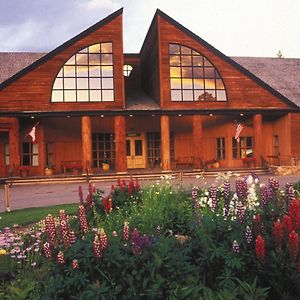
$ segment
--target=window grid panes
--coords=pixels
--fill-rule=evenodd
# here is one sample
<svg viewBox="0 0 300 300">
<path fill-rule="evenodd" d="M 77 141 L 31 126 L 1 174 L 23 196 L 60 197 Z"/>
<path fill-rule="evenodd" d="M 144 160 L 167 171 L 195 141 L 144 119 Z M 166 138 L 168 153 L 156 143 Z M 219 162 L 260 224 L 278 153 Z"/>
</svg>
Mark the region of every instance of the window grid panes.
<svg viewBox="0 0 300 300">
<path fill-rule="evenodd" d="M 217 156 L 216 154 L 217 159 L 224 159 L 226 158 L 225 145 L 225 138 L 223 137 L 219 137 L 221 138 L 216 138 L 216 152 Z"/>
<path fill-rule="evenodd" d="M 93 167 L 96 168 L 101 168 L 103 162 L 106 162 L 112 165 L 114 165 L 115 159 L 115 137 L 113 133 L 94 133 L 92 136 L 92 143 L 93 163 Z"/>
<path fill-rule="evenodd" d="M 60 70 L 53 85 L 51 102 L 85 102 L 108 101 L 114 101 L 113 61 L 112 42 L 106 42 L 90 46 L 82 50 L 71 57 Z"/>
<path fill-rule="evenodd" d="M 23 143 L 22 144 L 22 154 L 21 152 L 22 164 L 24 166 L 38 166 L 38 158 L 39 160 L 38 151 L 38 143 L 25 142 Z"/>
<path fill-rule="evenodd" d="M 48 167 L 53 167 L 54 165 L 54 144 L 53 142 L 50 142 L 46 143 L 46 163 Z"/>
<path fill-rule="evenodd" d="M 7 142 L 5 145 L 5 165 L 7 166 L 9 165 L 10 157 L 10 150 L 9 145 Z"/>
<path fill-rule="evenodd" d="M 227 101 L 226 92 L 224 84 L 219 73 L 213 65 L 203 56 L 199 53 L 185 46 L 177 44 L 169 44 L 170 77 L 171 93 L 171 101 Z"/>
<path fill-rule="evenodd" d="M 237 141 L 233 136 L 232 141 L 233 149 L 232 147 L 233 153 L 233 158 L 249 158 L 253 157 L 253 138 L 252 136 L 249 136 L 245 137 L 240 137 L 240 142 L 237 142 Z"/>
</svg>

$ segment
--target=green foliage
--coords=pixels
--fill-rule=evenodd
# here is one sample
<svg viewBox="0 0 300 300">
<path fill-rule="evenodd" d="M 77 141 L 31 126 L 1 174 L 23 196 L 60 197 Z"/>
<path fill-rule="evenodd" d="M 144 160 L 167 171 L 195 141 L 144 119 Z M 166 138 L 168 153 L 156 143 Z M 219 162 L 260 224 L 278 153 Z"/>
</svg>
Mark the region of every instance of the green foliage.
<svg viewBox="0 0 300 300">
<path fill-rule="evenodd" d="M 4 227 L 10 227 L 16 224 L 22 226 L 35 223 L 39 221 L 49 214 L 56 216 L 58 215 L 60 210 L 65 210 L 68 214 L 72 215 L 77 213 L 78 204 L 65 204 L 63 205 L 57 205 L 48 207 L 34 208 L 28 208 L 24 209 L 16 210 L 9 212 L 0 213 L 0 229 Z"/>
</svg>

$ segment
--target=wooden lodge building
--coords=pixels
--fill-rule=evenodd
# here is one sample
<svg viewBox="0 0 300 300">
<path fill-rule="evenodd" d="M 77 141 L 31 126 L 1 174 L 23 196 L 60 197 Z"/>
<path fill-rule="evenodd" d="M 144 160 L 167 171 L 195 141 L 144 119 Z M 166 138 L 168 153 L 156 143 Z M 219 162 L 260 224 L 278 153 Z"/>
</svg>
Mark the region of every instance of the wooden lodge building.
<svg viewBox="0 0 300 300">
<path fill-rule="evenodd" d="M 75 169 L 88 174 L 103 172 L 102 162 L 110 163 L 110 169 L 117 173 L 127 172 L 131 169 L 147 169 L 154 168 L 165 171 L 182 168 L 201 169 L 213 167 L 234 169 L 254 166 L 263 167 L 267 163 L 289 165 L 300 158 L 300 59 L 239 57 L 228 57 L 162 12 L 157 10 L 139 54 L 123 54 L 122 17 L 122 8 L 48 53 L 0 53 L 0 177 L 19 176 L 21 171 L 26 171 L 29 176 L 43 175 L 47 166 L 53 166 L 55 174 L 67 173 Z M 243 127 L 238 142 L 235 137 L 237 123 Z M 34 126 L 37 141 L 33 142 L 29 134 Z"/>
</svg>

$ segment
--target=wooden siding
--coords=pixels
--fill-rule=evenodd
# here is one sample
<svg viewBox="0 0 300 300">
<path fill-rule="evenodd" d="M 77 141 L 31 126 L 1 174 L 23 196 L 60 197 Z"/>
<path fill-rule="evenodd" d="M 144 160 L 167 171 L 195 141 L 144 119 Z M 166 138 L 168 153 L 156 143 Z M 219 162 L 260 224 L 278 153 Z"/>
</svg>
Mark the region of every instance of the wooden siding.
<svg viewBox="0 0 300 300">
<path fill-rule="evenodd" d="M 212 52 L 205 47 L 159 15 L 158 16 L 160 53 L 161 57 L 160 61 L 161 79 L 161 96 L 162 94 L 161 105 L 164 108 L 176 108 L 189 109 L 193 108 L 202 109 L 274 109 L 290 108 L 287 104 L 273 95 L 254 81 Z M 209 59 L 219 72 L 223 78 L 227 94 L 228 102 L 172 102 L 170 98 L 170 82 L 169 59 L 169 43 L 178 43 L 196 50 Z"/>
<path fill-rule="evenodd" d="M 155 23 L 151 27 L 141 51 L 141 68 L 142 72 L 141 77 L 142 87 L 159 105 L 160 101 L 160 93 L 159 56 L 158 36 L 157 25 L 157 20 L 154 20 Z"/>
<path fill-rule="evenodd" d="M 292 156 L 297 157 L 299 160 L 300 158 L 300 113 L 296 114 L 292 114 L 291 117 L 291 152 Z"/>
<path fill-rule="evenodd" d="M 88 110 L 101 110 L 125 107 L 124 96 L 123 63 L 123 49 L 122 26 L 122 15 L 120 15 L 113 20 L 89 35 L 79 40 L 58 54 L 35 69 L 26 74 L 0 91 L 0 111 L 65 111 Z M 69 58 L 80 50 L 92 44 L 98 43 L 112 41 L 113 45 L 114 73 L 114 102 L 80 103 L 52 103 L 50 102 L 53 83 L 59 70 Z"/>
</svg>

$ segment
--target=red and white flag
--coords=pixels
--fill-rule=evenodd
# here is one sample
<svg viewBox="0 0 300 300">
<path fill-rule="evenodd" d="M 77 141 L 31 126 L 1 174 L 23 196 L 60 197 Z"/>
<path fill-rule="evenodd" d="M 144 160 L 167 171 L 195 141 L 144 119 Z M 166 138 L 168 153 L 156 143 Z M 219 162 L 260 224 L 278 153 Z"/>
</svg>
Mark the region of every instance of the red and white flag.
<svg viewBox="0 0 300 300">
<path fill-rule="evenodd" d="M 29 134 L 30 137 L 31 135 L 32 141 L 33 142 L 37 141 L 36 140 L 36 126 L 37 125 L 33 126 Z"/>
<path fill-rule="evenodd" d="M 235 138 L 237 141 L 238 143 L 240 140 L 240 138 L 239 137 L 241 132 L 243 128 L 243 126 L 239 123 L 237 126 L 235 134 Z"/>
</svg>

